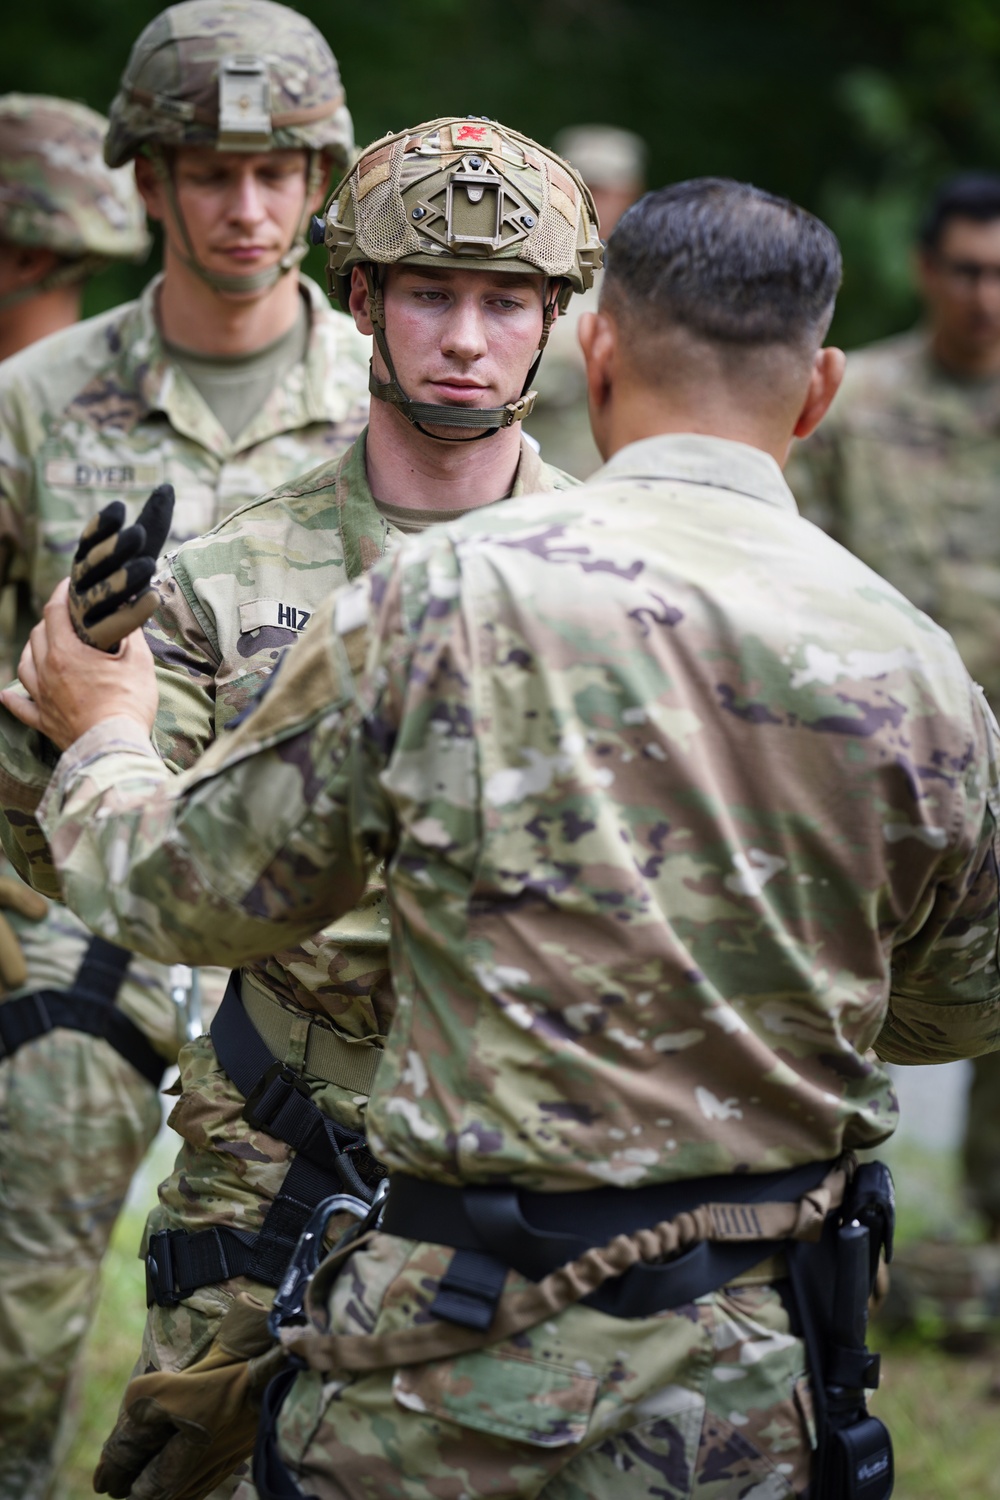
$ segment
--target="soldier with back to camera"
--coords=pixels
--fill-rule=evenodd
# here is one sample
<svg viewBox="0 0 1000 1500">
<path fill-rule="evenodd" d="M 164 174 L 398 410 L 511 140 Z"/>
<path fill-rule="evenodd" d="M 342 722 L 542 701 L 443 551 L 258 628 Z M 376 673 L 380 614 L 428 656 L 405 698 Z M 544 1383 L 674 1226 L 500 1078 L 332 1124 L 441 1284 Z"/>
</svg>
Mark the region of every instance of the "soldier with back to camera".
<svg viewBox="0 0 1000 1500">
<path fill-rule="evenodd" d="M 818 425 L 842 377 L 843 354 L 822 346 L 840 276 L 839 248 L 827 227 L 788 201 L 729 180 L 703 179 L 651 193 L 625 215 L 610 241 L 600 311 L 580 326 L 602 474 L 572 493 L 519 498 L 412 539 L 323 604 L 252 712 L 179 779 L 162 764 L 149 737 L 157 706 L 152 657 L 137 635 L 114 662 L 78 641 L 60 587 L 20 664 L 33 703 L 3 698 L 65 749 L 38 813 L 70 901 L 87 920 L 164 958 L 242 962 L 353 907 L 377 858 L 386 859 L 395 1015 L 367 1112 L 370 1146 L 391 1174 L 383 1218 L 328 1258 L 311 1284 L 303 1321 L 279 1328 L 297 1362 L 270 1390 L 255 1472 L 263 1494 L 422 1500 L 430 1493 L 577 1500 L 596 1495 L 887 1497 L 893 1484 L 888 1434 L 864 1407 L 878 1362 L 864 1347 L 868 1290 L 893 1211 L 885 1173 L 851 1155 L 889 1137 L 898 1115 L 885 1064 L 952 1060 L 995 1047 L 1000 1017 L 996 724 L 949 637 L 862 563 L 800 517 L 780 471 L 792 440 Z M 156 1392 L 161 1433 L 191 1450 L 192 1430 L 168 1406 L 177 1381 L 133 1381 L 126 1420 L 137 1442 Z M 67 714 L 64 696 L 79 673 L 92 685 Z M 201 1367 L 207 1390 L 225 1349 Z"/>
</svg>

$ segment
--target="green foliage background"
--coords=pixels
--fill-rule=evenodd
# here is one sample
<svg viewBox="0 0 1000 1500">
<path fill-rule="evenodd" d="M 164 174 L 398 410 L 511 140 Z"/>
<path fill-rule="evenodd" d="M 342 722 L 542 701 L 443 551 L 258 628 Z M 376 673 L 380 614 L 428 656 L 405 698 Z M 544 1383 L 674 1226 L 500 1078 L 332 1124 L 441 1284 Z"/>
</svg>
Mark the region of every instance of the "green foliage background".
<svg viewBox="0 0 1000 1500">
<path fill-rule="evenodd" d="M 331 41 L 342 67 L 360 141 L 445 112 L 491 114 L 545 141 L 564 123 L 602 119 L 635 129 L 651 144 L 651 184 L 709 172 L 737 176 L 793 197 L 829 220 L 843 241 L 847 273 L 835 334 L 849 347 L 907 325 L 916 312 L 909 277 L 909 244 L 922 202 L 943 175 L 963 167 L 1000 167 L 1000 0 L 839 0 L 839 4 L 803 5 L 800 0 L 372 0 L 353 4 L 298 0 Z M 156 0 L 38 0 L 32 5 L 10 5 L 0 26 L 0 88 L 65 94 L 106 109 L 131 44 L 142 25 L 161 8 Z M 91 312 L 130 293 L 148 275 L 107 274 L 92 285 Z"/>
</svg>

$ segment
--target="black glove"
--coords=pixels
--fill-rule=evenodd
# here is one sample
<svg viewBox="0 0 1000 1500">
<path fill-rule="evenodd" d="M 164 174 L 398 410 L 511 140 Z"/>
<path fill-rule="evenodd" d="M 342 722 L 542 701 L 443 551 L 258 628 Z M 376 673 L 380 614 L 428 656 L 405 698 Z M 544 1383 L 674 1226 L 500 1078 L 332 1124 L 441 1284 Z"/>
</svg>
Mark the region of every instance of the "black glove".
<svg viewBox="0 0 1000 1500">
<path fill-rule="evenodd" d="M 106 651 L 114 649 L 123 638 L 142 625 L 156 609 L 157 597 L 149 585 L 170 529 L 175 497 L 171 484 L 158 485 L 146 501 L 136 523 L 122 530 L 126 511 L 121 501 L 112 501 L 85 525 L 72 565 L 68 606 L 76 633 L 84 643 Z"/>
</svg>

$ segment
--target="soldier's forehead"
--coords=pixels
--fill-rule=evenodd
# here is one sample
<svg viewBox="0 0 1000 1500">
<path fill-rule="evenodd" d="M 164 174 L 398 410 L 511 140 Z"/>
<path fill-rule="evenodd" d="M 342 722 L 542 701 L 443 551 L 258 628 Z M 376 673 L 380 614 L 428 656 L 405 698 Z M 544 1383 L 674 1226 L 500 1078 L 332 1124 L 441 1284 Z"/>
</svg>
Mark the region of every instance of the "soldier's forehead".
<svg viewBox="0 0 1000 1500">
<path fill-rule="evenodd" d="M 211 146 L 189 145 L 179 145 L 171 149 L 174 161 L 183 165 L 221 167 L 228 170 L 241 170 L 248 165 L 255 171 L 280 164 L 291 164 L 304 166 L 307 154 L 305 148 L 286 148 L 256 152 L 234 151 L 220 151 Z"/>
<path fill-rule="evenodd" d="M 533 287 L 541 291 L 547 278 L 543 274 L 518 271 L 509 273 L 496 268 L 477 268 L 469 265 L 441 266 L 427 266 L 404 263 L 386 266 L 384 274 L 389 278 L 400 277 L 438 282 L 442 284 L 479 285 L 511 289 L 515 287 Z"/>
</svg>

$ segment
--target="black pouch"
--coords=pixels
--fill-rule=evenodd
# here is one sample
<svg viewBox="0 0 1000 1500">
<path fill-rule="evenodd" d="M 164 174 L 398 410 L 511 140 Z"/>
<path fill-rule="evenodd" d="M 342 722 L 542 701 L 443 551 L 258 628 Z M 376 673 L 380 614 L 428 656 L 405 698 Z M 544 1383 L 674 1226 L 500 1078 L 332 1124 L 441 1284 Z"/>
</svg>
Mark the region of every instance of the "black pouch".
<svg viewBox="0 0 1000 1500">
<path fill-rule="evenodd" d="M 829 1432 L 823 1456 L 824 1472 L 821 1478 L 822 1494 L 832 1500 L 887 1500 L 893 1491 L 894 1471 L 892 1444 L 887 1428 L 878 1418 L 868 1415 L 849 1426 Z"/>
</svg>

